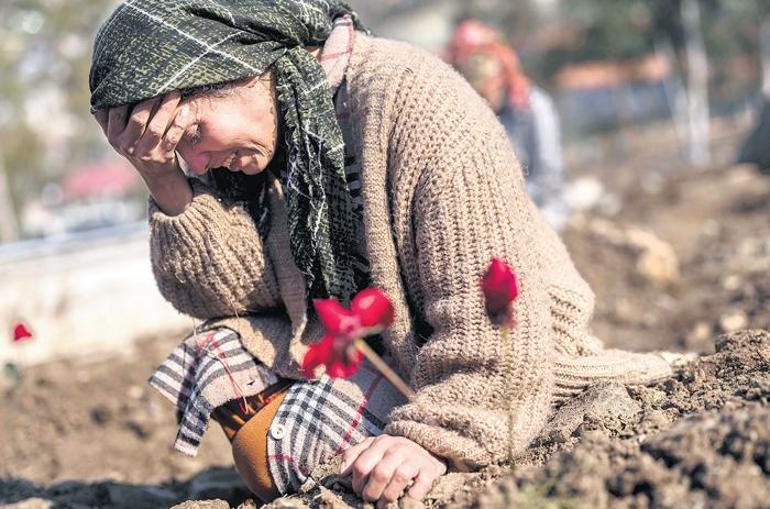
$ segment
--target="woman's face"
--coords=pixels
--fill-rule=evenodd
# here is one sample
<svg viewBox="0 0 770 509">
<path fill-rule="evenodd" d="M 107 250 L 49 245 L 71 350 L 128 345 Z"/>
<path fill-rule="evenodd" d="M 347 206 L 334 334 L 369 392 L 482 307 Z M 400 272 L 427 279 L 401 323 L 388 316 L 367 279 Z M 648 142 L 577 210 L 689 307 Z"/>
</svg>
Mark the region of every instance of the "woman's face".
<svg viewBox="0 0 770 509">
<path fill-rule="evenodd" d="M 505 82 L 501 66 L 498 60 L 490 56 L 482 54 L 472 56 L 461 68 L 461 72 L 465 75 L 469 82 L 481 97 L 485 99 L 497 114 L 503 109 L 505 98 Z"/>
<path fill-rule="evenodd" d="M 224 167 L 232 171 L 240 171 L 251 176 L 265 170 L 275 154 L 278 134 L 278 124 L 274 86 L 269 79 L 254 78 L 246 83 L 220 93 L 193 96 L 180 102 L 179 108 L 189 108 L 191 122 L 176 150 L 191 172 L 200 175 L 212 168 Z"/>
</svg>

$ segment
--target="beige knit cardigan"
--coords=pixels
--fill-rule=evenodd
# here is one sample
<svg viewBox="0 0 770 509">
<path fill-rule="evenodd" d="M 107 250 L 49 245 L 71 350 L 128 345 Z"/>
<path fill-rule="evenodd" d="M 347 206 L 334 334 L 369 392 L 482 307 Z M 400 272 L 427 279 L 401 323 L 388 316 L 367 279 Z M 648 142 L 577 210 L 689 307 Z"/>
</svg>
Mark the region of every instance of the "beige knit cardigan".
<svg viewBox="0 0 770 509">
<path fill-rule="evenodd" d="M 358 34 L 346 74 L 357 143 L 353 149 L 360 160 L 366 245 L 374 285 L 386 291 L 396 305 L 396 322 L 382 337 L 397 369 L 417 392 L 416 400 L 393 410 L 385 432 L 411 439 L 436 454 L 476 467 L 508 459 L 510 453 L 519 454 L 541 430 L 553 406 L 596 380 L 610 379 L 643 384 L 669 375 L 670 365 L 655 355 L 605 350 L 589 331 L 595 296 L 576 270 L 561 240 L 547 225 L 525 191 L 523 175 L 504 130 L 490 109 L 458 74 L 433 55 L 408 45 Z M 271 179 L 270 200 L 273 213 L 270 233 L 264 245 L 247 211 L 196 182 L 193 201 L 180 216 L 167 217 L 151 202 L 151 260 L 160 291 L 179 311 L 199 318 L 230 317 L 207 322 L 206 327 L 229 326 L 240 333 L 248 350 L 282 376 L 303 378 L 298 366 L 308 345 L 321 337 L 320 325 L 306 314 L 303 279 L 290 255 L 282 187 Z M 486 314 L 478 281 L 492 257 L 507 258 L 520 280 L 521 293 L 515 304 L 516 325 L 505 342 Z M 430 329 L 416 326 L 427 321 Z"/>
</svg>

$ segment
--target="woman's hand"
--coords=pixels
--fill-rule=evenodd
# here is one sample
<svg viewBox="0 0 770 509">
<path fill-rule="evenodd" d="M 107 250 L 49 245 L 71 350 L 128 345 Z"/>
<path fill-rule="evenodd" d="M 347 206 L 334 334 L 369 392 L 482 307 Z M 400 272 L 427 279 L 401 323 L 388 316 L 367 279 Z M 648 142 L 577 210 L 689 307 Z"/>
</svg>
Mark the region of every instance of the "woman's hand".
<svg viewBox="0 0 770 509">
<path fill-rule="evenodd" d="M 385 507 L 388 503 L 397 501 L 413 479 L 414 483 L 406 494 L 411 497 L 420 500 L 425 497 L 432 487 L 434 481 L 448 470 L 445 463 L 416 443 L 406 438 L 382 434 L 376 437 L 370 437 L 345 451 L 341 467 L 341 476 L 352 474 L 352 484 L 354 491 L 366 501 L 377 501 L 378 508 Z"/>
<path fill-rule="evenodd" d="M 175 149 L 192 122 L 192 116 L 185 105 L 177 111 L 181 96 L 177 90 L 162 97 L 152 98 L 136 105 L 130 113 L 128 105 L 97 111 L 95 117 L 112 147 L 132 163 L 141 175 L 158 206 L 168 215 L 179 215 L 192 200 L 192 190 L 178 162 Z"/>
</svg>

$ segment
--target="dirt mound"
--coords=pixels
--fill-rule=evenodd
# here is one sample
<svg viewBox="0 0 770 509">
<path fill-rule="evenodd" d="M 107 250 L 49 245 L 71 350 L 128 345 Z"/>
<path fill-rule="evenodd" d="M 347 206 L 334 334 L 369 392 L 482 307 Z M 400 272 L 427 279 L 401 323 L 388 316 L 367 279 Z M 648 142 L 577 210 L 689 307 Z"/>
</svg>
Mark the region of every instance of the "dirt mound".
<svg viewBox="0 0 770 509">
<path fill-rule="evenodd" d="M 770 493 L 770 332 L 755 330 L 724 334 L 715 341 L 715 353 L 701 357 L 680 370 L 673 378 L 651 387 L 626 387 L 611 383 L 596 385 L 558 410 L 526 456 L 513 467 L 494 467 L 475 474 L 454 473 L 441 478 L 425 502 L 401 501 L 403 507 L 586 507 L 764 507 Z M 134 466 L 132 473 L 149 479 L 170 467 L 163 458 L 190 461 L 157 451 L 161 442 L 168 442 L 174 424 L 158 417 L 153 421 L 140 412 L 145 396 L 102 400 L 99 390 L 94 390 L 82 423 L 61 407 L 42 405 L 38 389 L 42 380 L 69 395 L 80 383 L 42 369 L 12 397 L 18 409 L 44 420 L 45 429 L 59 434 L 26 446 L 28 433 L 15 419 L 11 428 L 0 429 L 0 437 L 15 462 L 3 465 L 25 471 L 26 457 L 38 458 L 47 449 L 51 459 L 41 477 L 55 467 L 58 477 L 67 477 L 67 472 L 89 472 L 96 478 L 99 465 L 80 464 L 72 453 L 74 445 L 65 448 L 58 442 L 70 440 L 86 431 L 91 438 L 78 441 L 85 459 L 94 458 L 95 452 L 125 451 L 112 442 L 115 434 L 136 450 L 126 459 Z M 113 480 L 69 481 L 41 484 L 16 477 L 0 477 L 0 500 L 16 508 L 87 507 L 140 508 L 180 506 L 186 509 L 222 507 L 254 507 L 231 468 L 209 468 L 184 481 L 172 480 L 148 484 Z M 299 495 L 280 499 L 268 507 L 358 507 L 362 503 L 351 491 L 349 481 L 334 474 L 337 465 L 329 464 L 316 471 Z M 115 376 L 98 378 L 101 367 L 90 372 L 100 387 Z M 145 433 L 136 432 L 130 421 L 144 422 Z M 120 364 L 112 364 L 103 374 L 120 372 Z M 29 408 L 16 399 L 28 392 Z M 145 463 L 133 462 L 144 451 Z M 26 421 L 28 429 L 36 429 L 35 421 Z M 100 459 L 103 465 L 119 459 Z M 56 411 L 66 417 L 58 423 Z"/>
<path fill-rule="evenodd" d="M 586 419 L 572 434 L 582 439 L 573 449 L 555 454 L 544 466 L 506 476 L 489 487 L 475 500 L 483 506 L 504 506 L 503 502 L 527 500 L 532 503 L 562 502 L 597 507 L 764 507 L 770 497 L 770 395 L 770 334 L 765 331 L 742 331 L 720 337 L 716 345 L 717 353 L 697 360 L 672 379 L 653 387 L 631 388 L 625 397 L 620 387 L 609 387 L 598 391 L 605 406 L 619 400 L 619 408 L 629 407 L 629 399 L 639 405 L 638 418 L 620 429 L 608 414 L 610 426 L 586 413 Z M 596 407 L 597 388 L 572 403 Z"/>
<path fill-rule="evenodd" d="M 423 504 L 410 501 L 408 507 L 589 507 L 763 507 L 770 498 L 770 361 L 770 333 L 761 330 L 736 332 L 722 336 L 716 341 L 716 353 L 700 358 L 684 368 L 673 378 L 655 386 L 626 388 L 618 384 L 606 383 L 592 387 L 579 397 L 560 408 L 525 459 L 511 470 L 499 466 L 474 474 L 451 474 L 441 479 Z M 279 500 L 269 507 L 303 506 L 312 507 L 353 507 L 361 502 L 350 492 L 348 483 L 333 474 L 334 464 L 313 473 L 319 482 L 308 481 L 302 495 Z"/>
</svg>

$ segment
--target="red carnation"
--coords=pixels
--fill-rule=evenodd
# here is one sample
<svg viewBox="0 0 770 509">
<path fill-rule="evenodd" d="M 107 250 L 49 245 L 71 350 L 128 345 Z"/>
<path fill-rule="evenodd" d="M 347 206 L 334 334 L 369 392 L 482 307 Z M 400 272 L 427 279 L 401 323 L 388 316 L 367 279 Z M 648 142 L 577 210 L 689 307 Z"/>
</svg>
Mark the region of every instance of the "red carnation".
<svg viewBox="0 0 770 509">
<path fill-rule="evenodd" d="M 358 318 L 360 325 L 365 331 L 365 335 L 377 334 L 387 329 L 392 323 L 394 319 L 395 311 L 393 306 L 390 300 L 382 290 L 371 288 L 360 291 L 354 298 L 351 304 L 351 312 Z"/>
<path fill-rule="evenodd" d="M 314 307 L 319 318 L 326 330 L 326 335 L 318 343 L 311 345 L 303 360 L 302 367 L 307 377 L 311 377 L 316 367 L 324 365 L 329 376 L 343 378 L 351 377 L 361 365 L 363 356 L 355 342 L 366 336 L 382 332 L 393 323 L 394 309 L 386 294 L 379 289 L 365 289 L 354 296 L 350 310 L 334 299 L 319 299 L 314 301 Z"/>
<path fill-rule="evenodd" d="M 513 271 L 505 260 L 494 258 L 481 281 L 481 286 L 484 294 L 486 307 L 487 311 L 494 321 L 511 327 L 513 323 L 513 317 L 512 302 L 517 298 L 519 291 L 517 280 Z"/>
<path fill-rule="evenodd" d="M 24 323 L 20 322 L 14 326 L 13 331 L 13 343 L 28 341 L 34 337 L 31 332 L 27 326 Z"/>
<path fill-rule="evenodd" d="M 343 334 L 349 336 L 354 335 L 359 327 L 359 322 L 351 311 L 346 308 L 335 299 L 330 298 L 328 299 L 318 299 L 314 300 L 314 307 L 321 322 L 328 333 L 335 335 Z"/>
<path fill-rule="evenodd" d="M 326 371 L 329 376 L 337 378 L 348 378 L 357 372 L 363 360 L 363 355 L 356 348 L 353 341 L 343 336 L 327 334 L 320 341 L 310 346 L 303 360 L 302 369 L 307 377 L 312 377 L 316 368 L 322 365 L 326 367 Z"/>
</svg>

